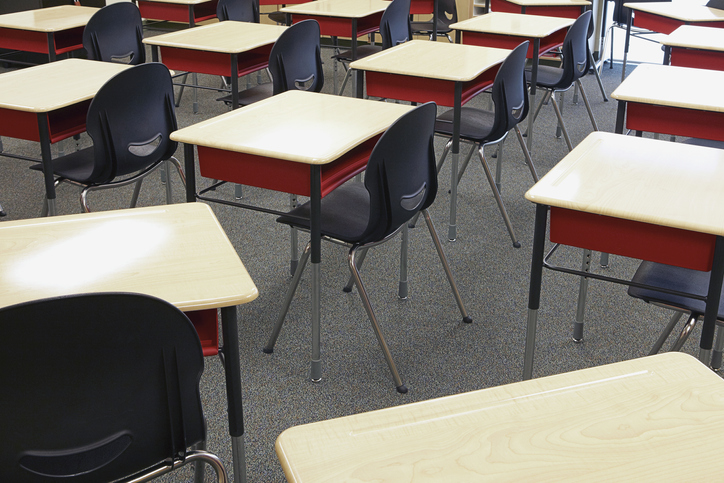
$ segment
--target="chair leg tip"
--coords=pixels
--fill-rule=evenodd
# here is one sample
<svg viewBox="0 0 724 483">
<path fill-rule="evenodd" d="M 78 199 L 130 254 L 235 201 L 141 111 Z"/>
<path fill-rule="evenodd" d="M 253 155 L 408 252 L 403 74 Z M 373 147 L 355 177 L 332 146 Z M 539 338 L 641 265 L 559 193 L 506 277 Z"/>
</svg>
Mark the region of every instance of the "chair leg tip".
<svg viewBox="0 0 724 483">
<path fill-rule="evenodd" d="M 408 392 L 408 388 L 403 384 L 404 385 L 397 386 L 396 389 L 398 393 L 404 394 Z"/>
<path fill-rule="evenodd" d="M 473 322 L 472 318 L 470 316 L 466 316 L 463 318 L 463 322 L 468 324 Z"/>
<path fill-rule="evenodd" d="M 513 242 L 513 247 L 516 248 L 521 248 L 521 246 L 520 242 L 516 241 L 517 242 Z"/>
<path fill-rule="evenodd" d="M 349 293 L 353 290 L 352 289 L 351 287 L 344 287 L 342 292 Z"/>
<path fill-rule="evenodd" d="M 262 352 L 268 354 L 272 354 L 273 352 L 273 348 L 269 348 L 266 347 L 262 348 Z"/>
</svg>

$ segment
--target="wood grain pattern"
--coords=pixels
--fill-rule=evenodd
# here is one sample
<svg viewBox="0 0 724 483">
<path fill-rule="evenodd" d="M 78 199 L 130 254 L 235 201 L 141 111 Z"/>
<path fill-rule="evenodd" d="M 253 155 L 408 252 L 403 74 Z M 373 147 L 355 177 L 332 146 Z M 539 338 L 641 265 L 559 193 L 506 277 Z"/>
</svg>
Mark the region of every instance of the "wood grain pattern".
<svg viewBox="0 0 724 483">
<path fill-rule="evenodd" d="M 413 40 L 388 49 L 352 63 L 351 68 L 360 70 L 405 75 L 454 81 L 471 81 L 492 67 L 503 62 L 511 50 L 446 43 L 434 43 L 422 40 Z"/>
<path fill-rule="evenodd" d="M 211 209 L 203 203 L 185 203 L 180 204 L 5 222 L 0 227 L 0 307 L 41 298 L 76 293 L 115 291 L 144 293 L 164 299 L 182 310 L 197 310 L 238 305 L 254 300 L 259 293 Z M 64 265 L 62 270 L 57 269 L 58 264 Z"/>
<path fill-rule="evenodd" d="M 666 106 L 717 112 L 724 112 L 724 93 L 721 88 L 724 84 L 724 72 L 713 70 L 653 64 L 643 64 L 636 67 L 611 95 L 613 99 Z"/>
<path fill-rule="evenodd" d="M 72 58 L 0 74 L 0 107 L 27 112 L 48 112 L 93 98 L 102 85 L 116 74 L 129 67 L 129 65 Z"/>
<path fill-rule="evenodd" d="M 717 235 L 724 235 L 724 191 L 720 188 L 724 183 L 724 150 L 672 143 L 668 141 L 648 139 L 594 131 L 526 193 L 525 198 L 533 202 L 595 214 Z"/>
<path fill-rule="evenodd" d="M 718 478 L 724 468 L 718 447 L 719 433 L 724 427 L 724 381 L 691 356 L 678 353 L 669 353 L 598 367 L 290 428 L 277 437 L 276 450 L 289 482 L 337 482 L 360 483 L 520 481 L 691 481 L 706 477 Z"/>
<path fill-rule="evenodd" d="M 238 110 L 232 111 L 172 133 L 171 138 L 179 142 L 309 164 L 327 164 L 337 159 L 343 154 L 384 131 L 403 114 L 411 110 L 412 106 L 302 91 L 288 91 Z"/>
<path fill-rule="evenodd" d="M 267 45 L 273 44 L 287 27 L 268 24 L 259 24 L 247 22 L 225 21 L 159 35 L 143 39 L 144 44 L 232 54 L 246 52 Z"/>
<path fill-rule="evenodd" d="M 499 12 L 493 12 L 472 18 L 450 25 L 453 29 L 462 31 L 519 36 L 533 38 L 544 38 L 560 30 L 571 26 L 575 19 Z"/>
<path fill-rule="evenodd" d="M 0 27 L 32 31 L 47 32 L 55 32 L 85 26 L 90 18 L 99 8 L 91 7 L 69 5 L 45 8 L 24 11 L 0 15 Z"/>
</svg>

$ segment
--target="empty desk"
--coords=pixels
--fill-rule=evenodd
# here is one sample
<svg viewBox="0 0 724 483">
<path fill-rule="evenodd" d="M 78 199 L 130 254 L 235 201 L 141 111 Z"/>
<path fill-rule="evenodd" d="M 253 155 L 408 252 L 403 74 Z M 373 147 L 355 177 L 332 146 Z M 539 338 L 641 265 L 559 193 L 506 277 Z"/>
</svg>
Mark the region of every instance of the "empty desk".
<svg viewBox="0 0 724 483">
<path fill-rule="evenodd" d="M 286 27 L 274 25 L 245 22 L 226 21 L 146 38 L 143 43 L 152 46 L 152 59 L 157 62 L 160 58 L 169 69 L 230 77 L 231 83 L 232 107 L 238 108 L 239 77 L 267 67 L 270 51 L 276 40 Z"/>
<path fill-rule="evenodd" d="M 637 67 L 619 86 L 611 95 L 618 101 L 618 107 L 615 131 L 623 134 L 624 129 L 724 141 L 724 132 L 722 128 L 724 121 L 724 97 L 721 92 L 724 81 L 724 72 L 720 71 L 650 64 L 645 64 Z"/>
<path fill-rule="evenodd" d="M 486 11 L 491 8 L 495 12 L 521 13 L 525 14 L 572 18 L 576 18 L 592 4 L 589 0 L 486 0 Z"/>
<path fill-rule="evenodd" d="M 84 48 L 82 42 L 82 35 L 86 24 L 98 8 L 69 5 L 59 6 L 18 12 L 0 15 L 0 48 L 47 54 L 51 62 L 56 60 L 57 55 Z"/>
<path fill-rule="evenodd" d="M 91 100 L 102 85 L 114 75 L 129 67 L 124 64 L 102 62 L 80 59 L 68 59 L 24 69 L 0 74 L 0 135 L 32 141 L 40 142 L 46 194 L 48 199 L 49 214 L 54 215 L 56 211 L 54 178 L 51 163 L 51 144 L 85 131 L 86 114 Z"/>
<path fill-rule="evenodd" d="M 623 7 L 628 8 L 627 30 L 624 51 L 624 58 L 622 72 L 622 81 L 625 77 L 632 23 L 639 28 L 665 34 L 669 34 L 682 25 L 694 25 L 724 28 L 724 10 L 698 5 L 692 5 L 686 2 L 652 2 L 648 3 L 626 2 Z"/>
<path fill-rule="evenodd" d="M 574 23 L 575 19 L 521 14 L 492 12 L 481 16 L 473 18 L 451 25 L 456 31 L 456 42 L 465 44 L 512 49 L 527 39 L 531 42 L 528 53 L 528 57 L 532 63 L 530 86 L 530 105 L 535 107 L 535 99 L 539 57 L 543 54 L 552 50 L 562 45 L 569 27 Z M 528 115 L 527 145 L 530 150 L 532 146 L 534 116 Z"/>
<path fill-rule="evenodd" d="M 321 379 L 320 332 L 320 292 L 321 268 L 320 202 L 323 196 L 365 169 L 372 149 L 383 132 L 402 115 L 413 108 L 408 106 L 295 90 L 291 90 L 172 133 L 171 139 L 184 143 L 185 162 L 187 177 L 187 201 L 196 200 L 194 146 L 198 146 L 198 160 L 201 174 L 206 177 L 310 197 L 311 204 L 312 336 L 311 379 L 316 382 Z M 213 198 L 200 198 L 209 201 L 218 201 Z M 282 214 L 271 210 L 264 210 L 276 214 Z"/>
<path fill-rule="evenodd" d="M 405 405 L 289 428 L 277 438 L 276 451 L 289 482 L 394 482 L 563 481 L 630 481 L 655 479 L 673 481 L 717 479 L 724 469 L 719 449 L 720 432 L 724 429 L 724 381 L 688 354 L 669 353 Z"/>
<path fill-rule="evenodd" d="M 550 206 L 550 242 L 698 270 L 711 272 L 700 345 L 700 361 L 709 362 L 724 272 L 724 192 L 721 188 L 724 182 L 724 150 L 714 149 L 611 133 L 593 132 L 526 193 L 526 199 L 536 204 L 536 212 L 529 296 L 524 365 L 524 379 L 532 376 L 539 302 L 543 267 L 598 279 L 628 284 L 629 280 L 620 280 L 595 274 L 553 266 L 544 256 L 548 211 Z"/>
<path fill-rule="evenodd" d="M 451 202 L 448 239 L 456 240 L 457 175 L 460 149 L 460 113 L 463 104 L 482 91 L 492 85 L 499 66 L 509 54 L 510 50 L 464 45 L 413 40 L 388 49 L 350 64 L 350 68 L 366 73 L 367 95 L 421 103 L 433 101 L 440 105 L 454 107 L 451 184 Z M 363 85 L 358 79 L 358 87 Z"/>
<path fill-rule="evenodd" d="M 216 18 L 216 12 L 217 0 L 137 0 L 136 2 L 143 18 L 149 19 L 187 23 L 190 27 L 194 27 L 196 23 L 205 20 Z"/>
<path fill-rule="evenodd" d="M 252 302 L 258 295 L 258 291 L 218 221 L 208 206 L 199 202 L 170 205 L 7 222 L 0 225 L 0 283 L 0 306 L 7 306 L 35 299 L 78 293 L 101 292 L 134 292 L 157 296 L 184 311 L 191 311 L 220 308 L 222 325 L 229 418 L 229 428 L 233 446 L 234 474 L 236 481 L 244 481 L 243 421 L 236 305 Z"/>
<path fill-rule="evenodd" d="M 685 25 L 678 28 L 663 39 L 661 43 L 665 46 L 664 65 L 668 64 L 676 66 L 720 70 L 724 70 L 724 29 Z"/>
</svg>

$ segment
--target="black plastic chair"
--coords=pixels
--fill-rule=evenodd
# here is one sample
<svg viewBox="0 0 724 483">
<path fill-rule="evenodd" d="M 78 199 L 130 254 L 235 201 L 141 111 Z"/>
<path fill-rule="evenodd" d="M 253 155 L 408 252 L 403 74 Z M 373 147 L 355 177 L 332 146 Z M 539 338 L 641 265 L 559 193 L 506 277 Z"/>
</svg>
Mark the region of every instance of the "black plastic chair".
<svg viewBox="0 0 724 483">
<path fill-rule="evenodd" d="M 458 21 L 458 15 L 455 0 L 437 0 L 437 35 L 443 35 L 452 43 L 452 39 L 449 34 L 453 30 L 450 26 Z M 411 22 L 411 27 L 413 35 L 428 35 L 430 40 L 432 40 L 434 28 L 433 19 L 426 21 L 417 21 Z"/>
<path fill-rule="evenodd" d="M 173 155 L 178 144 L 170 139 L 170 134 L 177 129 L 171 77 L 168 69 L 161 63 L 147 63 L 129 68 L 114 76 L 102 86 L 90 104 L 86 120 L 86 129 L 93 142 L 92 146 L 52 160 L 53 172 L 57 176 L 56 185 L 63 181 L 82 186 L 81 203 L 83 211 L 90 212 L 86 197 L 90 191 L 124 186 L 137 182 L 132 198 L 131 207 L 135 207 L 143 178 L 167 161 L 175 165 L 184 184 L 185 178 L 179 162 Z M 167 203 L 171 202 L 170 177 L 167 177 Z M 32 169 L 41 170 L 41 165 L 33 165 Z M 45 202 L 44 211 L 48 208 Z"/>
<path fill-rule="evenodd" d="M 217 4 L 216 14 L 219 21 L 239 21 L 256 23 L 260 23 L 260 18 L 258 2 L 257 0 L 219 0 Z"/>
<path fill-rule="evenodd" d="M 703 319 L 705 311 L 705 302 L 689 297 L 633 286 L 629 286 L 628 295 L 650 303 L 674 310 L 674 314 L 652 348 L 649 354 L 654 354 L 658 352 L 666 341 L 683 314 L 688 314 L 687 320 L 678 337 L 672 345 L 670 350 L 677 351 L 681 348 L 694 328 L 697 320 Z M 709 286 L 710 272 L 705 272 L 647 261 L 643 261 L 639 266 L 632 280 L 636 283 L 644 284 L 664 289 L 703 296 L 707 295 Z M 722 364 L 722 353 L 724 349 L 724 331 L 722 327 L 724 323 L 724 295 L 719 306 L 717 318 L 717 333 L 713 348 L 711 365 L 715 368 L 720 368 Z"/>
<path fill-rule="evenodd" d="M 589 52 L 587 39 L 591 17 L 591 11 L 585 11 L 572 25 L 565 36 L 562 48 L 562 63 L 560 67 L 539 65 L 536 86 L 547 91 L 537 108 L 534 115 L 535 119 L 545 100 L 550 99 L 555 111 L 569 151 L 573 148 L 557 102 L 554 93 L 566 91 L 576 84 L 581 94 L 594 130 L 598 132 L 598 127 L 591 109 L 586 93 L 580 80 L 588 71 L 590 67 L 589 60 Z M 531 71 L 527 69 L 526 74 L 528 81 L 530 81 Z"/>
<path fill-rule="evenodd" d="M 147 481 L 189 462 L 205 462 L 212 466 L 220 483 L 228 480 L 223 463 L 212 453 L 188 449 L 206 438 L 199 386 L 204 364 L 200 343 L 193 326 L 183 313 L 165 301 L 142 294 L 99 293 L 66 296 L 29 302 L 0 309 L 0 325 L 4 346 L 0 354 L 0 363 L 5 368 L 0 376 L 3 393 L 0 404 L 0 480 L 8 482 L 88 482 L 115 481 L 133 476 L 135 481 Z"/>
<path fill-rule="evenodd" d="M 89 20 L 84 30 L 82 40 L 89 59 L 107 62 L 116 62 L 133 65 L 145 63 L 146 57 L 145 46 L 143 42 L 143 26 L 139 8 L 132 2 L 121 2 L 106 6 L 97 11 Z"/>
<path fill-rule="evenodd" d="M 324 84 L 323 64 L 321 59 L 320 28 L 318 22 L 312 19 L 299 22 L 287 28 L 279 37 L 273 46 L 270 53 L 268 67 L 272 79 L 271 83 L 260 84 L 239 92 L 239 106 L 247 105 L 286 91 L 296 89 L 317 92 L 321 92 Z M 220 100 L 230 102 L 231 96 L 226 96 Z"/>
<path fill-rule="evenodd" d="M 516 234 L 508 216 L 500 194 L 501 187 L 500 182 L 502 163 L 502 152 L 498 153 L 495 180 L 493 177 L 484 152 L 486 146 L 502 143 L 511 129 L 515 130 L 520 145 L 534 181 L 538 182 L 538 176 L 530 155 L 518 126 L 526 117 L 529 111 L 529 101 L 525 77 L 526 56 L 529 42 L 525 41 L 511 52 L 501 66 L 495 78 L 492 89 L 493 111 L 462 107 L 461 118 L 460 139 L 474 144 L 461 167 L 458 177 L 461 178 L 476 147 L 484 170 L 509 233 L 515 247 L 521 247 Z M 436 133 L 452 137 L 454 110 L 449 110 L 437 118 L 435 129 Z M 444 162 L 452 144 L 452 138 L 447 143 L 438 164 L 438 172 Z"/>
<path fill-rule="evenodd" d="M 326 240 L 351 247 L 348 258 L 349 268 L 390 370 L 397 390 L 401 393 L 407 392 L 390 354 L 359 273 L 359 267 L 368 249 L 391 239 L 418 211 L 423 214 L 464 321 L 472 322 L 465 309 L 427 209 L 434 201 L 437 191 L 437 180 L 433 142 L 436 107 L 435 103 L 427 103 L 402 116 L 383 134 L 370 155 L 364 183 L 350 182 L 336 189 L 321 200 L 321 234 Z M 311 247 L 307 244 L 286 296 L 284 305 L 264 352 L 271 353 L 309 257 Z M 276 219 L 281 223 L 305 230 L 309 230 L 309 202 Z"/>
<path fill-rule="evenodd" d="M 358 46 L 356 52 L 356 59 L 352 59 L 352 50 L 345 50 L 331 58 L 342 63 L 347 70 L 338 95 L 342 95 L 347 82 L 351 75 L 351 71 L 347 66 L 350 62 L 364 58 L 412 39 L 412 32 L 410 18 L 410 6 L 411 0 L 393 0 L 386 8 L 381 18 L 379 31 L 382 38 L 382 45 L 366 45 Z"/>
</svg>

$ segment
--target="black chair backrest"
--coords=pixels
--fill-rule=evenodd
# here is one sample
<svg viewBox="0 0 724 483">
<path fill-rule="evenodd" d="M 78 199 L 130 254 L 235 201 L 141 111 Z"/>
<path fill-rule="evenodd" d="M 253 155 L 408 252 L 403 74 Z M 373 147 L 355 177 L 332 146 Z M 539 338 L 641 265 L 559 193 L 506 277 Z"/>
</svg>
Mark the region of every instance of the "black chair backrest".
<svg viewBox="0 0 724 483">
<path fill-rule="evenodd" d="M 628 10 L 630 9 L 624 7 L 624 3 L 628 3 L 630 0 L 614 0 L 613 22 L 622 26 L 626 26 L 628 23 Z M 670 2 L 673 0 L 635 0 L 636 3 L 665 2 Z"/>
<path fill-rule="evenodd" d="M 529 41 L 525 41 L 515 48 L 508 56 L 500 67 L 494 81 L 492 92 L 492 97 L 495 107 L 495 116 L 494 125 L 490 135 L 490 139 L 500 139 L 511 129 L 526 118 L 529 110 L 529 101 L 525 73 L 526 58 L 529 45 Z"/>
<path fill-rule="evenodd" d="M 563 62 L 563 74 L 556 88 L 567 88 L 571 86 L 574 81 L 584 76 L 587 72 L 589 64 L 588 47 L 587 41 L 589 25 L 591 21 L 591 11 L 586 11 L 576 19 L 569 29 L 564 39 L 562 48 Z"/>
<path fill-rule="evenodd" d="M 456 0 L 438 0 L 437 4 L 437 8 L 438 26 L 443 26 L 446 30 L 452 23 L 457 23 L 458 19 L 456 4 Z"/>
<path fill-rule="evenodd" d="M 221 21 L 228 21 L 226 20 L 259 23 L 260 19 L 258 0 L 219 0 L 217 4 L 216 14 L 220 22 Z"/>
<path fill-rule="evenodd" d="M 382 37 L 382 48 L 385 49 L 389 48 L 412 39 L 412 33 L 410 19 L 410 6 L 411 0 L 393 0 L 386 8 L 381 18 L 380 25 L 380 33 Z"/>
<path fill-rule="evenodd" d="M 361 243 L 380 241 L 395 231 L 418 212 L 430 206 L 437 195 L 437 176 L 433 143 L 434 129 L 437 107 L 435 103 L 429 102 L 418 107 L 398 119 L 381 137 L 373 149 L 368 162 L 364 184 L 370 196 L 370 211 L 368 225 L 364 233 L 360 238 Z"/>
<path fill-rule="evenodd" d="M 146 58 L 145 47 L 143 43 L 142 19 L 138 8 L 133 2 L 120 2 L 102 7 L 89 20 L 84 30 L 82 40 L 89 59 L 107 62 L 117 62 L 135 65 L 144 63 Z"/>
<path fill-rule="evenodd" d="M 723 10 L 724 10 L 724 0 L 709 0 L 706 5 L 707 7 L 712 8 Z"/>
<path fill-rule="evenodd" d="M 323 67 L 321 57 L 320 34 L 320 27 L 316 20 L 309 19 L 297 23 L 287 28 L 277 40 L 271 50 L 268 65 L 272 78 L 274 95 L 290 90 L 297 89 L 318 92 L 322 90 L 324 82 Z"/>
<path fill-rule="evenodd" d="M 92 101 L 87 114 L 86 129 L 93 141 L 95 165 L 89 180 L 94 184 L 108 183 L 116 177 L 140 171 L 161 160 L 170 159 L 177 147 L 177 143 L 170 140 L 170 134 L 177 129 L 172 82 L 168 68 L 159 63 L 147 63 L 129 68 L 114 76 L 103 85 Z"/>
<path fill-rule="evenodd" d="M 190 446 L 204 439 L 204 425 L 198 384 L 204 368 L 202 349 L 193 325 L 183 313 L 163 300 L 140 294 L 100 293 L 67 296 L 34 301 L 0 309 L 0 330 L 4 346 L 0 354 L 2 395 L 0 406 L 0 480 L 8 482 L 45 481 L 97 482 L 118 480 L 175 457 L 183 457 Z"/>
</svg>

